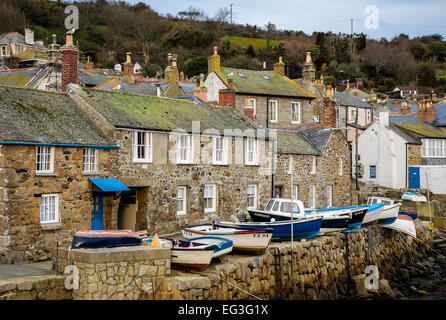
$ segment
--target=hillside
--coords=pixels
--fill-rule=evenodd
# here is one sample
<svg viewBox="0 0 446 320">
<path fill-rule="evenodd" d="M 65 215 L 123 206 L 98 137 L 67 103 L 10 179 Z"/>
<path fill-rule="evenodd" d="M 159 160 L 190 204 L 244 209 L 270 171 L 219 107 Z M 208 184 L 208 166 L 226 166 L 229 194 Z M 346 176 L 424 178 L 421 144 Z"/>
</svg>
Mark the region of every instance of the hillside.
<svg viewBox="0 0 446 320">
<path fill-rule="evenodd" d="M 264 61 L 270 64 L 277 62 L 279 56 L 283 56 L 289 78 L 300 78 L 306 51 L 311 50 L 319 76 L 324 76 L 325 82 L 337 85 L 343 81 L 363 78 L 366 88 L 382 92 L 391 90 L 395 85 L 414 86 L 433 88 L 440 92 L 446 92 L 446 78 L 444 69 L 440 67 L 446 60 L 446 43 L 440 35 L 430 35 L 411 39 L 403 34 L 393 39 L 370 40 L 363 34 L 355 34 L 352 42 L 351 35 L 316 32 L 310 36 L 298 30 L 279 30 L 270 22 L 263 26 L 230 24 L 223 10 L 219 10 L 214 18 L 195 8 L 162 16 L 143 3 L 131 5 L 122 1 L 93 0 L 89 1 L 72 1 L 80 9 L 80 29 L 74 34 L 81 51 L 81 60 L 85 61 L 89 55 L 97 67 L 111 67 L 115 64 L 125 62 L 125 52 L 133 51 L 133 59 L 146 65 L 145 74 L 151 76 L 167 65 L 167 53 L 177 53 L 180 68 L 189 78 L 207 72 L 207 56 L 212 53 L 213 46 L 218 46 L 223 65 L 229 67 L 259 69 Z M 54 33 L 58 36 L 59 44 L 64 42 L 65 1 L 35 0 L 1 0 L 0 7 L 3 17 L 0 21 L 0 33 L 11 31 L 23 32 L 25 25 L 30 25 L 35 32 L 35 38 L 49 44 Z"/>
</svg>

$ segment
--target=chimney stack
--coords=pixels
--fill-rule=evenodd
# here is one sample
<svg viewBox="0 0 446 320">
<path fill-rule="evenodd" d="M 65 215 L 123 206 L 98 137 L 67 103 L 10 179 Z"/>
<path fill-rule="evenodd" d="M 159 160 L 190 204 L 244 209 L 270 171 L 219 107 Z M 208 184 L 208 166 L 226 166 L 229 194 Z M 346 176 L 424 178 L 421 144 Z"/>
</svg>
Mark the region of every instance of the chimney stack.
<svg viewBox="0 0 446 320">
<path fill-rule="evenodd" d="M 25 43 L 29 45 L 33 45 L 35 44 L 34 37 L 34 32 L 28 25 L 25 29 Z"/>
<path fill-rule="evenodd" d="M 325 129 L 326 128 L 335 128 L 336 126 L 336 105 L 334 101 L 329 97 L 327 97 L 323 99 L 323 110 L 322 119 L 322 123 Z"/>
<path fill-rule="evenodd" d="M 219 92 L 219 106 L 230 106 L 234 109 L 236 105 L 235 92 L 233 88 L 233 86 L 232 79 L 228 79 L 228 88 L 226 89 L 220 89 Z"/>
<path fill-rule="evenodd" d="M 62 80 L 62 92 L 66 92 L 68 85 L 71 83 L 78 84 L 78 68 L 79 52 L 77 47 L 73 45 L 73 36 L 74 30 L 69 30 L 66 35 L 66 44 L 61 48 L 62 64 L 61 68 Z"/>
<path fill-rule="evenodd" d="M 124 67 L 123 72 L 124 76 L 133 76 L 134 74 L 134 66 L 132 62 L 131 57 L 132 53 L 131 52 L 127 52 L 126 55 L 126 62 L 124 63 Z"/>
<path fill-rule="evenodd" d="M 52 36 L 52 43 L 53 45 L 57 44 L 57 36 L 58 35 L 54 34 Z"/>
<path fill-rule="evenodd" d="M 195 96 L 202 100 L 206 102 L 207 100 L 207 89 L 204 85 L 204 74 L 200 74 L 200 83 L 199 87 L 194 88 L 193 92 Z"/>
<path fill-rule="evenodd" d="M 347 80 L 347 84 L 346 89 L 350 89 L 350 82 L 351 81 Z"/>
<path fill-rule="evenodd" d="M 327 85 L 326 90 L 326 94 L 327 98 L 333 98 L 333 89 L 331 85 Z"/>
<path fill-rule="evenodd" d="M 86 66 L 87 70 L 92 71 L 93 71 L 94 67 L 94 65 L 92 61 L 90 60 L 90 56 L 88 56 L 87 59 Z"/>
<path fill-rule="evenodd" d="M 156 84 L 156 91 L 157 97 L 161 97 L 161 89 L 160 84 Z"/>
<path fill-rule="evenodd" d="M 267 68 L 267 64 L 266 61 L 263 61 L 263 70 L 264 72 Z"/>
<path fill-rule="evenodd" d="M 274 65 L 274 72 L 278 73 L 283 76 L 285 76 L 285 64 L 283 62 L 283 58 L 281 57 L 279 57 L 279 62 L 275 64 Z"/>
<path fill-rule="evenodd" d="M 388 110 L 384 110 L 379 112 L 379 126 L 382 127 L 388 127 L 389 125 L 389 116 L 390 114 Z"/>
<path fill-rule="evenodd" d="M 221 71 L 221 62 L 220 57 L 218 54 L 218 47 L 215 46 L 214 49 L 214 54 L 208 58 L 208 74 L 209 74 L 216 71 L 219 72 Z"/>
<path fill-rule="evenodd" d="M 307 52 L 306 55 L 306 61 L 303 70 L 303 78 L 305 81 L 314 82 L 316 78 L 316 71 L 313 64 L 311 54 L 311 52 Z"/>
<path fill-rule="evenodd" d="M 431 105 L 431 101 L 429 100 L 424 100 L 420 101 L 420 106 L 417 112 L 417 118 L 419 123 L 431 123 L 435 122 L 436 118 L 436 108 L 432 107 Z"/>
</svg>

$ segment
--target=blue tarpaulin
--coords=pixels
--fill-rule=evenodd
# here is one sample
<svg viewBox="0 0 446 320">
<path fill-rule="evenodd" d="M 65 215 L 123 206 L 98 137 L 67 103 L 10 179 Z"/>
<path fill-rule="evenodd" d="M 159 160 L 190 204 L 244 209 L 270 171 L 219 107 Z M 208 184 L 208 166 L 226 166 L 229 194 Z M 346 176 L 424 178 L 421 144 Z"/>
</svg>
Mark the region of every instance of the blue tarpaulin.
<svg viewBox="0 0 446 320">
<path fill-rule="evenodd" d="M 130 191 L 130 189 L 117 179 L 111 179 L 98 178 L 94 179 L 90 178 L 89 180 L 94 184 L 100 189 L 105 192 L 116 191 Z"/>
</svg>

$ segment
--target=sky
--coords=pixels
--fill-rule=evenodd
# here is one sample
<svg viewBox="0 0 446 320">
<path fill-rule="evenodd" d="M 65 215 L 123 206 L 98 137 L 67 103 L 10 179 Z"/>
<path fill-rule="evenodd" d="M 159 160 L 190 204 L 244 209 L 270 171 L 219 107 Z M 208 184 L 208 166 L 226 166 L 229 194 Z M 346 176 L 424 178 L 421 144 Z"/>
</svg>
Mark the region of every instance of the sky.
<svg viewBox="0 0 446 320">
<path fill-rule="evenodd" d="M 270 20 L 278 29 L 301 30 L 308 34 L 318 31 L 340 33 L 351 33 L 351 23 L 350 19 L 354 19 L 353 25 L 355 33 L 364 32 L 370 38 L 378 39 L 384 37 L 389 39 L 402 33 L 406 34 L 412 37 L 437 33 L 446 38 L 446 0 L 440 0 L 314 0 L 125 0 L 130 3 L 144 2 L 159 13 L 163 15 L 170 14 L 175 15 L 180 11 L 186 10 L 191 6 L 203 10 L 208 16 L 213 17 L 218 8 L 233 4 L 233 18 L 235 23 L 255 25 L 263 28 Z M 373 10 L 366 13 L 366 7 L 374 6 Z M 365 28 L 367 23 L 370 28 Z"/>
</svg>

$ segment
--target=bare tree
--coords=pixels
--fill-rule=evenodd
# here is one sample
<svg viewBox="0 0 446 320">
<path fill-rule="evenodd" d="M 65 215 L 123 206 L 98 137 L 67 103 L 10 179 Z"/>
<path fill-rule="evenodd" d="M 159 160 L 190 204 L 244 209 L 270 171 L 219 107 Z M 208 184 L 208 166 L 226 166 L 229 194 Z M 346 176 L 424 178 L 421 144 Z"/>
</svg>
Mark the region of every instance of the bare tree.
<svg viewBox="0 0 446 320">
<path fill-rule="evenodd" d="M 229 9 L 225 7 L 223 7 L 218 9 L 215 15 L 215 20 L 221 22 L 227 22 L 231 19 L 230 18 L 231 13 Z"/>
</svg>

